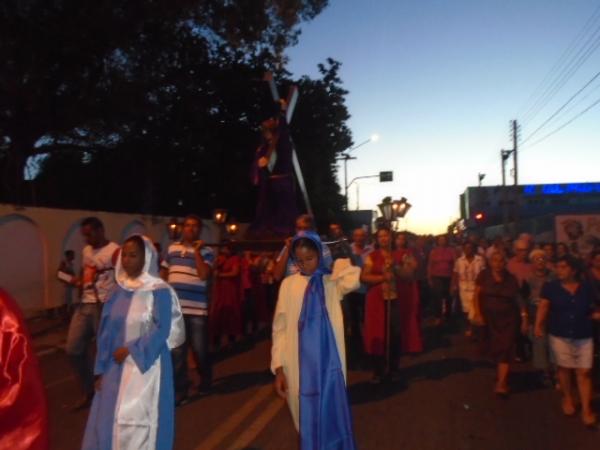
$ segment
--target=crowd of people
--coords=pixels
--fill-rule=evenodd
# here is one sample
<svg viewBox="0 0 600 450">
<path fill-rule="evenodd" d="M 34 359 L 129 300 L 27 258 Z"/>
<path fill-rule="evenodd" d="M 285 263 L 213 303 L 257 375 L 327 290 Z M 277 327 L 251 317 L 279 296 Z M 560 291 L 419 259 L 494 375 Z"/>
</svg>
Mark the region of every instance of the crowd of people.
<svg viewBox="0 0 600 450">
<path fill-rule="evenodd" d="M 200 238 L 202 219 L 189 215 L 183 222 L 181 240 L 171 244 L 163 256 L 146 237 L 132 236 L 121 247 L 105 238 L 102 222 L 92 216 L 81 223 L 81 231 L 88 245 L 83 250 L 83 274 L 73 277 L 72 285 L 81 287 L 81 301 L 74 310 L 65 347 L 85 394 L 74 408 L 92 406 L 83 448 L 112 448 L 106 442 L 146 442 L 138 448 L 170 448 L 173 436 L 173 408 L 187 401 L 192 392 L 209 393 L 213 382 L 211 354 L 272 328 L 272 367 L 276 392 L 287 400 L 304 448 L 320 448 L 340 438 L 346 442 L 341 448 L 354 448 L 351 416 L 345 392 L 346 369 L 372 369 L 371 383 L 378 384 L 399 376 L 399 363 L 403 355 L 424 352 L 424 319 L 433 328 L 443 330 L 447 322 L 460 322 L 466 337 L 477 343 L 497 367 L 493 393 L 506 398 L 510 393 L 510 368 L 516 361 L 530 359 L 542 383 L 562 390 L 562 411 L 568 416 L 576 414 L 576 385 L 583 424 L 593 426 L 597 420 L 592 408 L 592 372 L 599 333 L 595 322 L 600 319 L 600 248 L 585 257 L 569 254 L 567 246 L 536 243 L 526 233 L 513 241 L 498 238 L 491 242 L 479 237 L 419 236 L 382 227 L 371 235 L 365 227 L 353 230 L 348 239 L 339 223 L 330 223 L 327 238 L 318 236 L 312 216 L 302 215 L 296 221 L 296 235 L 288 238 L 279 252 L 241 250 L 229 241 L 211 249 Z M 195 366 L 200 381 L 192 389 L 188 374 L 189 362 Z M 97 354 L 93 365 L 88 349 L 97 333 Z M 137 411 L 128 398 L 144 398 Z"/>
</svg>

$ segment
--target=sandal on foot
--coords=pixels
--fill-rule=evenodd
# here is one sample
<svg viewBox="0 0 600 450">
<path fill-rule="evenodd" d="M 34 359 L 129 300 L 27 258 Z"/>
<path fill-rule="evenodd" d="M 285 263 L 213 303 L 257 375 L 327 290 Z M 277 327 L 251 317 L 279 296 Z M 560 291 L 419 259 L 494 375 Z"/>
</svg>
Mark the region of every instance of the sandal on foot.
<svg viewBox="0 0 600 450">
<path fill-rule="evenodd" d="M 495 390 L 494 388 L 494 393 L 501 398 L 505 399 L 508 398 L 508 397 L 510 393 L 510 389 L 506 386 L 502 386 L 496 385 Z"/>
<path fill-rule="evenodd" d="M 563 414 L 568 417 L 574 417 L 576 412 L 576 410 L 573 404 L 567 404 L 563 401 L 561 406 Z"/>
<path fill-rule="evenodd" d="M 597 423 L 597 418 L 595 414 L 592 413 L 587 415 L 582 414 L 581 419 L 582 417 L 582 421 L 586 427 L 592 428 L 596 428 L 595 427 Z"/>
</svg>

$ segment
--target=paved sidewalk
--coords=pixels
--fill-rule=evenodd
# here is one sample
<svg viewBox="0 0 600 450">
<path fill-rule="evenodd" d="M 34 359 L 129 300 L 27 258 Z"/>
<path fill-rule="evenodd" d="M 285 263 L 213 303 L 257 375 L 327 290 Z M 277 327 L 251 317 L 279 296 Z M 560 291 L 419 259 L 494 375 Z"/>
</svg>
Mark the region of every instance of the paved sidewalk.
<svg viewBox="0 0 600 450">
<path fill-rule="evenodd" d="M 26 324 L 33 341 L 34 349 L 38 355 L 43 355 L 47 353 L 59 350 L 64 350 L 68 328 L 68 324 L 63 318 L 44 315 L 27 319 Z"/>
</svg>

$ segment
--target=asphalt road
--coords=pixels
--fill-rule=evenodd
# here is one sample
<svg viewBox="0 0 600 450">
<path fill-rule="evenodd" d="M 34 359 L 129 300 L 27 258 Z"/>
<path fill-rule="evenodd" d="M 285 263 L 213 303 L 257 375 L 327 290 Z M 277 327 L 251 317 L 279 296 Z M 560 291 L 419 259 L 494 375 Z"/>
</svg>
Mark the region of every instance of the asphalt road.
<svg viewBox="0 0 600 450">
<path fill-rule="evenodd" d="M 357 441 L 359 449 L 446 450 L 585 450 L 598 449 L 600 432 L 587 430 L 577 418 L 565 418 L 560 411 L 560 396 L 554 389 L 541 387 L 535 381 L 528 364 L 517 365 L 511 379 L 513 393 L 507 401 L 493 396 L 494 367 L 478 357 L 473 345 L 457 331 L 447 330 L 442 333 L 426 328 L 427 350 L 421 356 L 404 358 L 399 380 L 376 386 L 369 384 L 370 372 L 353 370 L 349 372 L 349 389 Z M 271 387 L 272 378 L 268 371 L 270 343 L 265 338 L 252 345 L 246 345 L 220 357 L 216 364 L 214 393 L 197 398 L 176 410 L 176 450 L 224 449 L 251 449 L 274 450 L 297 449 L 297 437 L 285 404 L 275 396 Z M 69 450 L 79 449 L 88 411 L 68 412 L 66 406 L 77 398 L 78 392 L 63 351 L 65 329 L 60 328 L 35 338 L 49 400 L 52 449 Z M 600 402 L 596 398 L 596 408 L 600 411 Z"/>
</svg>

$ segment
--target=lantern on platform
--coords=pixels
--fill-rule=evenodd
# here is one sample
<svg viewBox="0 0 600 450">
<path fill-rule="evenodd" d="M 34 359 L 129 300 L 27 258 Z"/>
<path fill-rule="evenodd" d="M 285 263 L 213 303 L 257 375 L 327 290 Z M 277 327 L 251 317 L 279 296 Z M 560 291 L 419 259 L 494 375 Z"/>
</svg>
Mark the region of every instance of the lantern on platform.
<svg viewBox="0 0 600 450">
<path fill-rule="evenodd" d="M 180 234 L 181 230 L 181 225 L 177 219 L 178 218 L 172 217 L 168 223 L 167 224 L 167 232 L 170 240 L 173 241 L 177 240 Z"/>
<path fill-rule="evenodd" d="M 225 223 L 227 218 L 227 211 L 224 209 L 215 209 L 213 213 L 213 219 L 216 224 L 221 225 Z"/>
</svg>

